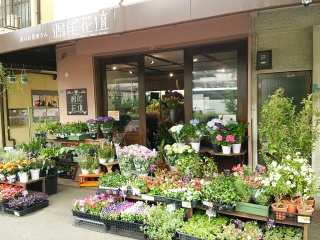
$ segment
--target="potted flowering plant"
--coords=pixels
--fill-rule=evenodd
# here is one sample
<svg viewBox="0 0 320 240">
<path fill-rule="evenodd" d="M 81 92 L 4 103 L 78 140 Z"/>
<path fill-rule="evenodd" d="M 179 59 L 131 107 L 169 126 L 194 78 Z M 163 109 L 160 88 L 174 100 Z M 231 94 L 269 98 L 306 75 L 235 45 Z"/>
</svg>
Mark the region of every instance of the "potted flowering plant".
<svg viewBox="0 0 320 240">
<path fill-rule="evenodd" d="M 98 124 L 99 124 L 100 129 L 102 132 L 105 138 L 106 138 L 113 127 L 115 120 L 113 117 L 99 117 L 96 119 Z"/>
<path fill-rule="evenodd" d="M 114 131 L 113 133 L 112 140 L 115 145 L 120 145 L 123 141 L 125 134 L 124 132 Z"/>
<path fill-rule="evenodd" d="M 222 125 L 222 121 L 219 119 L 211 119 L 211 120 L 207 122 L 206 129 L 208 136 L 209 140 L 211 141 L 213 145 L 213 149 L 215 152 L 219 152 L 219 145 L 215 143 L 216 137 L 219 133 L 219 130 Z"/>
<path fill-rule="evenodd" d="M 98 130 L 99 124 L 98 126 L 97 120 L 93 119 L 89 119 L 88 121 L 87 119 L 87 124 L 90 135 L 91 133 L 91 138 L 95 139 L 96 137 L 96 135 Z"/>
</svg>

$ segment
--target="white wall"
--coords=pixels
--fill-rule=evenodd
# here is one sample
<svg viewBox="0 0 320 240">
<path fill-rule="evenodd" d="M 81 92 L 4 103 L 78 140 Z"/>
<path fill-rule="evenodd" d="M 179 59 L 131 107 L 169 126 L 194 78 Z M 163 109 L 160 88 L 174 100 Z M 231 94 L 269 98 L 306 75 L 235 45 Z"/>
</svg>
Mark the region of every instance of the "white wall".
<svg viewBox="0 0 320 240">
<path fill-rule="evenodd" d="M 97 12 L 102 9 L 117 7 L 119 7 L 119 4 L 120 0 L 94 0 L 90 2 L 90 4 L 89 5 L 87 0 L 55 0 L 54 3 L 54 21 L 65 19 Z M 146 1 L 147 0 L 141 1 L 143 0 L 123 0 L 122 4 L 123 6 L 137 3 Z"/>
</svg>

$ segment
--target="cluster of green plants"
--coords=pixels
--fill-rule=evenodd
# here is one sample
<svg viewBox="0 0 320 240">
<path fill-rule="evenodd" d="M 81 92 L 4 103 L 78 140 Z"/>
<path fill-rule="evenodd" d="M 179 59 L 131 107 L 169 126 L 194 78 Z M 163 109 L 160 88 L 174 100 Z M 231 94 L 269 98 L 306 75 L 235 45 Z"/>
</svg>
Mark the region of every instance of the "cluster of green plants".
<svg viewBox="0 0 320 240">
<path fill-rule="evenodd" d="M 40 154 L 42 149 L 45 145 L 45 142 L 43 138 L 33 138 L 28 142 L 24 142 L 18 145 L 17 144 L 17 148 L 21 149 L 25 152 L 32 153 L 30 154 L 36 155 Z"/>
<path fill-rule="evenodd" d="M 183 225 L 183 221 L 185 216 L 185 209 L 177 207 L 174 209 L 170 209 L 168 210 L 166 204 L 158 204 L 156 208 L 150 211 L 149 215 L 144 222 L 147 226 L 143 229 L 145 233 L 150 239 L 159 240 L 171 240 L 175 234 L 176 229 L 179 229 Z"/>
<path fill-rule="evenodd" d="M 79 157 L 78 163 L 81 168 L 82 169 L 86 169 L 90 171 L 95 170 L 100 168 L 99 161 L 96 155 L 91 155 L 87 154 L 89 155 Z"/>
<path fill-rule="evenodd" d="M 319 139 L 320 133 L 320 111 L 313 106 L 314 102 L 319 99 L 319 93 L 314 93 L 309 95 L 301 101 L 301 110 L 298 112 L 292 98 L 285 97 L 283 88 L 278 88 L 273 95 L 269 96 L 269 100 L 264 103 L 261 112 L 261 118 L 258 129 L 260 143 L 262 147 L 259 153 L 267 164 L 270 164 L 273 159 L 279 162 L 288 155 L 293 156 L 295 153 L 300 152 L 302 158 L 311 159 L 311 155 L 314 150 L 316 141 Z"/>
<path fill-rule="evenodd" d="M 108 160 L 112 158 L 115 158 L 116 154 L 116 152 L 112 144 L 108 142 L 105 143 L 104 142 L 100 148 L 98 148 L 98 154 L 99 158 L 103 159 L 107 159 Z"/>
<path fill-rule="evenodd" d="M 211 240 L 217 239 L 217 234 L 221 232 L 223 230 L 223 226 L 224 226 L 229 222 L 229 218 L 224 216 L 220 216 L 209 218 L 205 213 L 205 211 L 199 211 L 195 212 L 192 217 L 193 218 L 188 219 L 188 221 L 183 223 L 182 227 L 176 231 L 181 232 L 189 235 L 198 237 L 202 239 L 206 239 Z"/>
<path fill-rule="evenodd" d="M 108 187 L 119 188 L 126 185 L 126 178 L 122 175 L 117 172 L 115 172 L 111 171 L 113 172 L 108 172 L 103 175 L 104 176 L 99 177 L 98 182 L 99 182 L 99 186 Z"/>
<path fill-rule="evenodd" d="M 203 187 L 201 191 L 202 196 L 202 200 L 203 199 L 210 202 L 221 203 L 233 206 L 236 206 L 237 202 L 239 202 L 241 199 L 237 191 L 235 184 L 235 180 L 233 176 L 231 175 L 226 175 L 223 173 L 221 173 L 212 181 L 208 184 Z"/>
</svg>

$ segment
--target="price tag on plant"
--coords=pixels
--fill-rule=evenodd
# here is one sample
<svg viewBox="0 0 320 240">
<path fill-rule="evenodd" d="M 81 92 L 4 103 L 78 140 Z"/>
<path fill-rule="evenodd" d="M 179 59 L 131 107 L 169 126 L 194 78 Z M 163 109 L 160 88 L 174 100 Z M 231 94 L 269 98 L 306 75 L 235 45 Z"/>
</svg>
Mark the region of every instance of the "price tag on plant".
<svg viewBox="0 0 320 240">
<path fill-rule="evenodd" d="M 141 197 L 143 200 L 152 201 L 154 201 L 154 197 L 149 195 L 142 194 Z"/>
<path fill-rule="evenodd" d="M 202 201 L 203 205 L 210 207 L 213 207 L 213 203 L 211 202 L 203 201 L 203 203 Z"/>
<path fill-rule="evenodd" d="M 310 217 L 304 216 L 298 216 L 297 219 L 299 223 L 310 223 L 311 221 L 310 222 Z"/>
<path fill-rule="evenodd" d="M 210 219 L 211 216 L 212 217 L 216 217 L 216 211 L 212 208 L 210 208 L 206 210 L 207 217 L 208 215 Z"/>
<path fill-rule="evenodd" d="M 182 201 L 182 207 L 187 208 L 191 208 L 191 202 L 186 201 Z"/>
</svg>

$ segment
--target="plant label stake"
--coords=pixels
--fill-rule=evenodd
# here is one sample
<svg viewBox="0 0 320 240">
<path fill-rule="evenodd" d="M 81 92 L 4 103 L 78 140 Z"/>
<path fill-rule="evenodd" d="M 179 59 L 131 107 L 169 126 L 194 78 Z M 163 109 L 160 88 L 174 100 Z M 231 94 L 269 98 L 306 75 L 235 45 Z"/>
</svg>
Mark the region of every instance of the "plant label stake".
<svg viewBox="0 0 320 240">
<path fill-rule="evenodd" d="M 207 214 L 209 218 L 209 222 L 211 217 L 216 217 L 216 211 L 212 208 L 210 208 L 206 210 L 206 214 Z"/>
</svg>

